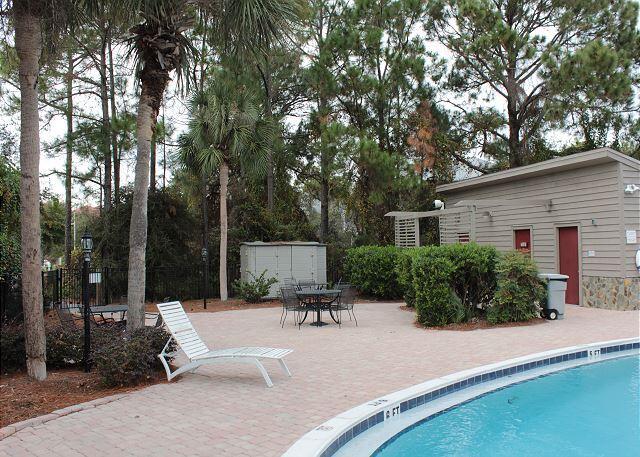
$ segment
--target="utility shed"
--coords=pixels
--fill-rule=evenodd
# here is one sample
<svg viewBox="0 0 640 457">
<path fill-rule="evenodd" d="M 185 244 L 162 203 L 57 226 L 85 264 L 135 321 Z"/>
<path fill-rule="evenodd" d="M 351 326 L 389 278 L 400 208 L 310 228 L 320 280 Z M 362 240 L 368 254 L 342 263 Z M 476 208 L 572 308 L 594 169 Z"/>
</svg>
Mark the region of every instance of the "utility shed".
<svg viewBox="0 0 640 457">
<path fill-rule="evenodd" d="M 264 242 L 257 241 L 241 243 L 240 249 L 241 271 L 241 280 L 252 281 L 253 276 L 258 276 L 266 270 L 265 276 L 277 278 L 279 282 L 272 286 L 268 297 L 273 298 L 279 296 L 279 289 L 284 283 L 284 279 L 293 278 L 300 280 L 311 279 L 319 283 L 326 283 L 326 245 L 316 242 L 291 241 L 287 242 Z"/>
<path fill-rule="evenodd" d="M 567 302 L 586 306 L 619 309 L 640 309 L 640 276 L 636 263 L 636 253 L 640 247 L 640 161 L 608 148 L 603 148 L 438 186 L 437 191 L 446 200 L 446 210 L 414 213 L 418 217 L 439 216 L 440 237 L 441 243 L 476 241 L 481 244 L 492 244 L 502 251 L 518 249 L 533 257 L 542 273 L 554 272 L 569 275 Z M 411 213 L 398 212 L 388 214 L 407 219 L 412 217 Z"/>
</svg>

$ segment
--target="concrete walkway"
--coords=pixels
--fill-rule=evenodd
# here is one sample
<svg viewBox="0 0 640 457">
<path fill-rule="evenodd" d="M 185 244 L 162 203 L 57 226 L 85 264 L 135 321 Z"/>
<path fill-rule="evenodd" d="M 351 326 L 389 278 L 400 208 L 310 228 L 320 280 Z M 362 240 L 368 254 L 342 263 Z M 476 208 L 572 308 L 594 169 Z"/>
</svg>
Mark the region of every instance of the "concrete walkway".
<svg viewBox="0 0 640 457">
<path fill-rule="evenodd" d="M 279 308 L 192 314 L 191 318 L 202 337 L 212 347 L 255 345 L 293 348 L 295 352 L 286 358 L 294 378 L 286 378 L 276 364 L 266 363 L 275 385 L 269 390 L 255 367 L 238 364 L 202 368 L 195 374 L 187 374 L 176 382 L 153 386 L 130 394 L 119 400 L 18 431 L 0 442 L 0 457 L 41 456 L 279 456 L 304 433 L 343 410 L 390 392 L 448 373 L 535 352 L 583 343 L 638 336 L 640 313 L 569 307 L 566 320 L 530 326 L 468 331 L 426 331 L 413 326 L 413 314 L 399 309 L 399 304 L 372 303 L 357 305 L 359 328 L 348 322 L 340 329 L 335 325 L 319 328 L 304 325 L 301 331 L 289 321 L 283 330 L 278 324 Z"/>
</svg>

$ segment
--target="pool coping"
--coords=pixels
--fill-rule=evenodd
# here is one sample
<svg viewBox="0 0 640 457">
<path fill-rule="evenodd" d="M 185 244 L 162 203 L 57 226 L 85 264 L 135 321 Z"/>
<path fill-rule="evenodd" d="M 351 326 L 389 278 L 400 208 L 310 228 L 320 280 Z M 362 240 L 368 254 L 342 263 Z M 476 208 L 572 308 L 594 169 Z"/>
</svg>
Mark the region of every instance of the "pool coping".
<svg viewBox="0 0 640 457">
<path fill-rule="evenodd" d="M 367 402 L 341 413 L 305 434 L 284 453 L 282 457 L 331 457 L 352 440 L 369 429 L 379 424 L 394 420 L 417 407 L 449 396 L 485 383 L 513 376 L 513 383 L 518 382 L 517 376 L 538 368 L 542 369 L 557 366 L 559 370 L 567 367 L 569 363 L 579 361 L 590 363 L 604 360 L 610 354 L 640 349 L 640 337 L 621 339 L 578 345 L 536 353 L 457 372 L 452 374 L 430 380 Z M 441 411 L 455 405 L 442 405 Z"/>
</svg>

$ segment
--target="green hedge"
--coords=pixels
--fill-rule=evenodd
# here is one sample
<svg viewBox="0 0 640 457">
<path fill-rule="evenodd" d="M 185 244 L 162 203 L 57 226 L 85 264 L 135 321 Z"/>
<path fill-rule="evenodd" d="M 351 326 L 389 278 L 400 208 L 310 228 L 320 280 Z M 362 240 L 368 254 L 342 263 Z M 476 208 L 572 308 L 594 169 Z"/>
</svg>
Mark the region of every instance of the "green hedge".
<svg viewBox="0 0 640 457">
<path fill-rule="evenodd" d="M 489 303 L 495 289 L 495 267 L 498 254 L 494 247 L 468 243 L 409 249 L 399 254 L 396 268 L 401 288 L 408 306 L 416 306 L 419 321 L 426 325 L 445 325 L 451 323 L 465 321 L 480 314 L 482 306 Z M 446 301 L 442 303 L 443 310 L 437 310 L 437 300 L 443 300 L 444 288 L 448 289 Z M 437 284 L 432 283 L 435 277 Z"/>
<path fill-rule="evenodd" d="M 422 254 L 425 250 L 430 248 L 421 247 L 417 248 L 409 248 L 399 250 L 396 261 L 395 270 L 398 284 L 406 305 L 410 307 L 414 307 L 415 301 L 415 293 L 413 285 L 413 279 L 412 266 L 414 258 Z"/>
<path fill-rule="evenodd" d="M 465 312 L 462 304 L 451 288 L 450 283 L 451 278 L 456 269 L 455 263 L 446 257 L 438 247 L 432 247 L 413 257 L 412 268 L 413 284 L 415 299 L 416 316 L 419 323 L 428 326 L 440 326 L 465 321 Z"/>
<path fill-rule="evenodd" d="M 346 276 L 349 282 L 358 286 L 360 292 L 366 295 L 381 298 L 398 298 L 403 295 L 399 285 L 396 270 L 396 264 L 400 249 L 393 246 L 362 246 L 347 250 L 344 267 Z"/>
<path fill-rule="evenodd" d="M 508 322 L 526 321 L 538 317 L 541 303 L 545 298 L 546 294 L 544 285 L 538 277 L 537 267 L 532 259 L 516 251 L 511 251 L 502 256 L 496 268 L 498 277 L 497 286 L 494 299 L 487 311 L 487 320 L 492 324 Z"/>
<path fill-rule="evenodd" d="M 494 247 L 470 243 L 446 245 L 404 250 L 397 255 L 396 274 L 407 305 L 415 307 L 418 322 L 427 326 L 440 326 L 467 321 L 473 318 L 485 316 L 490 323 L 523 321 L 538 317 L 540 301 L 544 299 L 544 288 L 537 276 L 536 265 L 531 259 L 515 251 L 500 255 Z"/>
<path fill-rule="evenodd" d="M 457 244 L 445 245 L 433 248 L 438 250 L 439 254 L 450 260 L 454 266 L 454 270 L 449 277 L 450 286 L 463 305 L 468 318 L 477 315 L 479 307 L 489 303 L 493 297 L 496 285 L 496 265 L 499 254 L 493 246 L 481 245 L 475 243 Z"/>
</svg>

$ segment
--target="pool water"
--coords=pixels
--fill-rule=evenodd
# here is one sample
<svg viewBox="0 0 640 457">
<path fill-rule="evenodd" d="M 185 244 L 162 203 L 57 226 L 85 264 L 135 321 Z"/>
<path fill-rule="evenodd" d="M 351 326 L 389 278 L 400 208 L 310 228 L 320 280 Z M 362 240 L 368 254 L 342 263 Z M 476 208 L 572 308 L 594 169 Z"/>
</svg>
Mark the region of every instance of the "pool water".
<svg viewBox="0 0 640 457">
<path fill-rule="evenodd" d="M 470 456 L 478 457 L 485 456 L 589 456 L 640 457 L 640 406 L 639 357 L 633 356 L 588 365 L 555 373 L 518 384 L 485 395 L 417 424 L 398 435 L 375 452 L 375 457 Z"/>
</svg>

